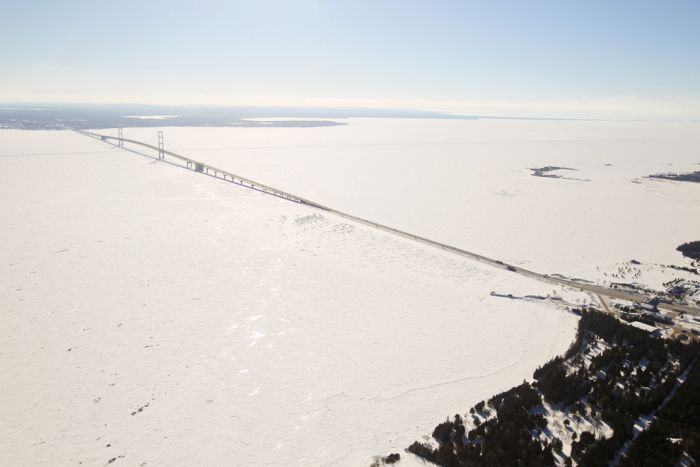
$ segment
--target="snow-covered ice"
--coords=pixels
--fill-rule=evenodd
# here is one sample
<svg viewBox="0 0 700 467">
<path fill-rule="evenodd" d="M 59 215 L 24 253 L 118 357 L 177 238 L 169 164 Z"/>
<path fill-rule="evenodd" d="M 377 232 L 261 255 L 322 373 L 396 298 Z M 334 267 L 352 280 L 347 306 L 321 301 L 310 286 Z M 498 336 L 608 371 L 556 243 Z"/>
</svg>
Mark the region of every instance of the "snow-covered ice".
<svg viewBox="0 0 700 467">
<path fill-rule="evenodd" d="M 577 320 L 547 301 L 500 298 L 489 294 L 556 295 L 576 304 L 591 298 L 493 268 L 307 208 L 187 171 L 68 132 L 28 132 L 0 131 L 0 186 L 2 217 L 0 233 L 0 366 L 5 378 L 0 388 L 1 458 L 11 465 L 105 465 L 205 465 L 369 465 L 373 456 L 397 452 L 428 433 L 443 419 L 530 378 L 534 369 L 569 347 Z M 607 282 L 623 269 L 631 280 L 656 286 L 682 273 L 656 264 L 689 265 L 674 248 L 700 233 L 700 185 L 643 179 L 654 172 L 698 170 L 699 123 L 347 119 L 348 125 L 317 128 L 165 128 L 166 148 L 344 211 L 538 271 Z M 549 165 L 574 168 L 565 174 L 590 182 L 533 177 L 528 169 Z M 156 128 L 126 129 L 125 137 L 157 143 Z"/>
<path fill-rule="evenodd" d="M 490 297 L 492 289 L 517 295 L 550 293 L 553 287 L 252 191 L 115 148 L 70 132 L 0 131 L 0 193 L 2 217 L 0 235 L 0 370 L 1 459 L 8 465 L 106 465 L 182 465 L 369 465 L 373 456 L 399 451 L 431 431 L 438 421 L 531 377 L 533 369 L 568 348 L 575 331 L 576 317 L 544 303 Z M 358 212 L 388 222 L 418 225 L 427 234 L 449 223 L 431 224 L 437 214 L 462 211 L 462 200 L 443 200 L 434 213 L 426 204 L 410 205 L 412 184 L 400 176 L 392 184 L 338 175 L 351 164 L 328 161 L 323 167 L 310 164 L 304 194 L 330 196 L 332 184 L 319 177 L 325 173 L 347 187 L 344 207 L 352 208 L 356 196 L 367 202 L 372 192 L 377 210 Z M 226 168 L 273 183 L 285 181 L 283 168 L 256 171 L 253 156 L 248 165 L 229 160 Z M 168 141 L 201 145 L 210 130 L 167 129 Z M 259 138 L 276 145 L 278 129 L 256 129 Z M 477 216 L 469 228 L 475 231 L 458 243 L 466 246 L 482 227 Z M 200 157 L 216 165 L 224 156 L 214 152 Z M 294 129 L 300 142 L 318 130 Z M 294 166 L 314 162 L 289 160 L 288 174 L 301 171 Z M 399 214 L 383 218 L 393 203 Z M 408 191 L 409 200 L 400 199 L 395 190 Z M 128 136 L 138 139 L 140 130 L 128 129 Z M 428 169 L 436 162 L 432 159 L 421 162 Z M 280 188 L 303 188 L 290 182 Z M 495 183 L 494 191 L 508 188 Z"/>
<path fill-rule="evenodd" d="M 309 129 L 277 128 L 165 128 L 165 146 L 182 154 L 198 157 L 208 163 L 347 212 L 544 273 L 559 273 L 609 284 L 616 269 L 634 259 L 642 262 L 639 283 L 657 287 L 674 277 L 688 277 L 682 271 L 659 271 L 658 265 L 690 265 L 675 249 L 681 243 L 696 240 L 700 227 L 700 184 L 647 179 L 648 175 L 666 172 L 687 172 L 700 170 L 700 122 L 467 120 L 372 119 L 344 119 L 348 125 Z M 534 177 L 528 169 L 546 166 L 569 167 L 563 175 L 590 181 Z M 131 137 L 156 143 L 157 130 L 140 128 L 126 131 Z"/>
</svg>

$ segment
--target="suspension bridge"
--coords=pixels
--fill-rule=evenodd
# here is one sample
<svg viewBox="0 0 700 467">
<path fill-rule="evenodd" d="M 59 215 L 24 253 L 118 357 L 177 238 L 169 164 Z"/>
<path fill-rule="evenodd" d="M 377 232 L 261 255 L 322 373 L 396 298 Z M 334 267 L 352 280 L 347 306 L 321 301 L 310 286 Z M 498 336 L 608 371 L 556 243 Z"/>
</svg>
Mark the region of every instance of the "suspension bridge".
<svg viewBox="0 0 700 467">
<path fill-rule="evenodd" d="M 158 132 L 158 146 L 123 137 L 123 131 L 119 127 L 117 136 L 108 135 L 82 130 L 73 130 L 79 134 L 99 140 L 126 150 L 124 143 L 151 150 L 158 155 L 151 157 L 206 175 L 291 202 L 300 204 L 332 214 L 336 216 L 424 244 L 522 275 L 552 284 L 562 285 L 600 296 L 638 302 L 644 302 L 651 297 L 643 293 L 607 287 L 569 279 L 556 275 L 543 274 L 434 240 L 337 210 L 307 199 L 210 165 L 165 149 L 162 130 Z M 680 303 L 662 303 L 658 306 L 674 312 L 700 316 L 700 308 Z M 603 306 L 607 308 L 605 301 L 599 298 Z"/>
</svg>

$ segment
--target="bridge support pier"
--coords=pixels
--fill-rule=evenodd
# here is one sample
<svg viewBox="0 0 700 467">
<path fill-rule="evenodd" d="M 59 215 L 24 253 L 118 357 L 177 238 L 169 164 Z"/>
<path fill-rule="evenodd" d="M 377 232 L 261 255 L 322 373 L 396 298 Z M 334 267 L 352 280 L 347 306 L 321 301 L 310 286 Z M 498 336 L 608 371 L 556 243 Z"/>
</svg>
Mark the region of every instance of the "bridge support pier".
<svg viewBox="0 0 700 467">
<path fill-rule="evenodd" d="M 159 154 L 158 156 L 159 160 L 164 160 L 165 152 L 164 154 L 164 149 L 163 132 L 159 130 L 158 135 L 158 146 Z"/>
</svg>

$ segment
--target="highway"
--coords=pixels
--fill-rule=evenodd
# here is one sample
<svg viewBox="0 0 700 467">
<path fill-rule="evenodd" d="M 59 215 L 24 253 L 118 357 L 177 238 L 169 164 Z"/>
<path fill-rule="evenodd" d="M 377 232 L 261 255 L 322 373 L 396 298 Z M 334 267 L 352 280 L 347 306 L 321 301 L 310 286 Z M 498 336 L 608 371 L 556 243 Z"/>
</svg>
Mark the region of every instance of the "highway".
<svg viewBox="0 0 700 467">
<path fill-rule="evenodd" d="M 540 273 L 523 268 L 456 247 L 369 220 L 331 208 L 307 199 L 272 187 L 172 152 L 159 147 L 135 140 L 106 135 L 80 130 L 73 130 L 78 133 L 123 148 L 123 142 L 146 148 L 171 157 L 185 165 L 177 165 L 251 189 L 265 193 L 288 201 L 306 205 L 354 222 L 360 223 L 374 228 L 487 264 L 494 267 L 506 270 L 552 284 L 561 285 L 605 297 L 637 302 L 644 302 L 651 296 L 641 293 L 617 289 Z M 677 303 L 660 303 L 658 307 L 674 312 L 700 316 L 700 307 Z"/>
</svg>

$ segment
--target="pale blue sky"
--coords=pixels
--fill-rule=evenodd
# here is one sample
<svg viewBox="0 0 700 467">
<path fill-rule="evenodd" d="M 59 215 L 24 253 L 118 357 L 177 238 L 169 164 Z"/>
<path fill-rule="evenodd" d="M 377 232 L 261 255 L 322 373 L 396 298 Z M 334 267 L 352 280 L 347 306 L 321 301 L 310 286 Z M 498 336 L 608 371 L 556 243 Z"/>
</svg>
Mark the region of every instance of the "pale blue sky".
<svg viewBox="0 0 700 467">
<path fill-rule="evenodd" d="M 203 1 L 26 1 L 5 1 L 0 12 L 0 101 L 112 102 L 190 104 L 337 105 L 400 107 L 472 113 L 574 116 L 648 116 L 700 118 L 700 0 L 461 1 Z"/>
</svg>

